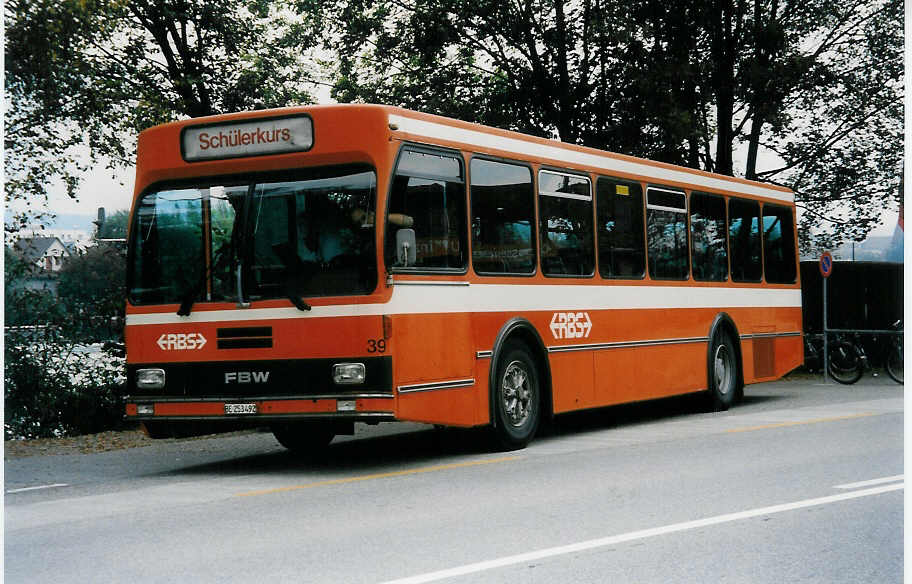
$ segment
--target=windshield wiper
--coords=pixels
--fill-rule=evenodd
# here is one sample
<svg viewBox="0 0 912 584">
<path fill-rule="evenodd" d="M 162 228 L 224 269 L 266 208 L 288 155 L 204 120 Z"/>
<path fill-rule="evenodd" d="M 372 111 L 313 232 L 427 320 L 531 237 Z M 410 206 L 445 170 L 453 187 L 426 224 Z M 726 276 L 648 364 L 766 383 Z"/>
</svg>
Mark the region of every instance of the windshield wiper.
<svg viewBox="0 0 912 584">
<path fill-rule="evenodd" d="M 180 305 L 176 314 L 179 316 L 189 316 L 193 305 L 205 285 L 208 277 L 204 274 L 198 283 L 190 288 L 182 298 Z"/>
<path fill-rule="evenodd" d="M 295 285 L 295 276 L 301 274 L 306 274 L 310 271 L 295 252 L 293 251 L 288 243 L 279 243 L 272 246 L 273 251 L 282 263 L 285 269 L 285 293 L 287 298 L 301 311 L 309 311 L 313 309 L 299 294 Z"/>
<path fill-rule="evenodd" d="M 289 292 L 288 295 L 289 300 L 301 311 L 309 311 L 313 309 L 302 297 L 297 294 L 293 292 Z"/>
</svg>

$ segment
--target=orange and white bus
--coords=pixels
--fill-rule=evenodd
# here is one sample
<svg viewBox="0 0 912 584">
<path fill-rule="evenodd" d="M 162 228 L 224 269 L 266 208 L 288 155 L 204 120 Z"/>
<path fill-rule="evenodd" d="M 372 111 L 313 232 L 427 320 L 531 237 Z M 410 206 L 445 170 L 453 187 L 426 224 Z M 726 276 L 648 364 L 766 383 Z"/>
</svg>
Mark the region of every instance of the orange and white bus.
<svg viewBox="0 0 912 584">
<path fill-rule="evenodd" d="M 778 378 L 802 363 L 801 312 L 793 193 L 786 189 L 385 106 L 331 105 L 252 112 L 181 121 L 152 128 L 140 134 L 130 237 L 126 329 L 128 376 L 127 418 L 141 421 L 152 436 L 230 425 L 270 426 L 281 444 L 299 451 L 326 445 L 334 435 L 352 432 L 355 422 L 411 421 L 465 427 L 490 426 L 501 448 L 527 445 L 542 420 L 558 413 L 702 391 L 713 409 L 724 410 L 740 397 L 744 385 Z"/>
</svg>

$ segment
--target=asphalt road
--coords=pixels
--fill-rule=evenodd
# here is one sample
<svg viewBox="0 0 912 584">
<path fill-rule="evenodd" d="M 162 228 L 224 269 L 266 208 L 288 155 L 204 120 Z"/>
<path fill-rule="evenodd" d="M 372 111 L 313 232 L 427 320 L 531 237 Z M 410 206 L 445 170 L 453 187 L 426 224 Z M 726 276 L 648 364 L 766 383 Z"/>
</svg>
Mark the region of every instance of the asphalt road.
<svg viewBox="0 0 912 584">
<path fill-rule="evenodd" d="M 744 403 L 726 413 L 702 413 L 694 398 L 674 399 L 558 417 L 554 427 L 525 450 L 507 453 L 489 452 L 479 434 L 402 424 L 360 428 L 356 436 L 336 439 L 324 459 L 297 460 L 264 433 L 174 442 L 99 454 L 30 457 L 5 461 L 5 582 L 14 582 L 690 582 L 901 582 L 903 578 L 903 388 L 881 379 L 867 379 L 855 386 L 821 385 L 814 379 L 748 386 Z"/>
</svg>

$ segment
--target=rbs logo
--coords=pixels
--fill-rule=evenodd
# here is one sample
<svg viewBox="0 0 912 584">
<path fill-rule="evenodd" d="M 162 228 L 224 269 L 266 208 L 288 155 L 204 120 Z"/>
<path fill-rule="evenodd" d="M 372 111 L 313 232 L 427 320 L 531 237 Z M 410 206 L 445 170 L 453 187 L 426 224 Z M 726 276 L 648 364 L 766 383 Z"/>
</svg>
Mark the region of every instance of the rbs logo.
<svg viewBox="0 0 912 584">
<path fill-rule="evenodd" d="M 590 318 L 587 312 L 564 312 L 553 314 L 550 325 L 551 332 L 555 339 L 563 339 L 586 338 L 590 336 L 592 325 Z"/>
<path fill-rule="evenodd" d="M 165 333 L 160 336 L 156 343 L 163 351 L 176 350 L 196 350 L 201 349 L 205 345 L 207 341 L 201 333 L 181 333 L 177 334 L 171 333 Z"/>
</svg>

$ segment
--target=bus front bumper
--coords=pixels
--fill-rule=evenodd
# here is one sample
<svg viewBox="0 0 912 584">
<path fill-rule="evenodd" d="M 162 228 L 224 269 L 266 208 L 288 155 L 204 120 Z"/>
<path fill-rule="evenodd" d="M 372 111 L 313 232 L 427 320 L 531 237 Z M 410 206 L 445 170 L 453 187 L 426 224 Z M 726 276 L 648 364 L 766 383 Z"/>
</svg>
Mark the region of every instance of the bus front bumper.
<svg viewBox="0 0 912 584">
<path fill-rule="evenodd" d="M 393 396 L 382 394 L 354 395 L 291 397 L 222 397 L 186 399 L 148 396 L 134 396 L 126 398 L 125 419 L 132 421 L 245 421 L 253 425 L 300 419 L 330 419 L 352 421 L 374 422 L 395 420 Z"/>
</svg>

